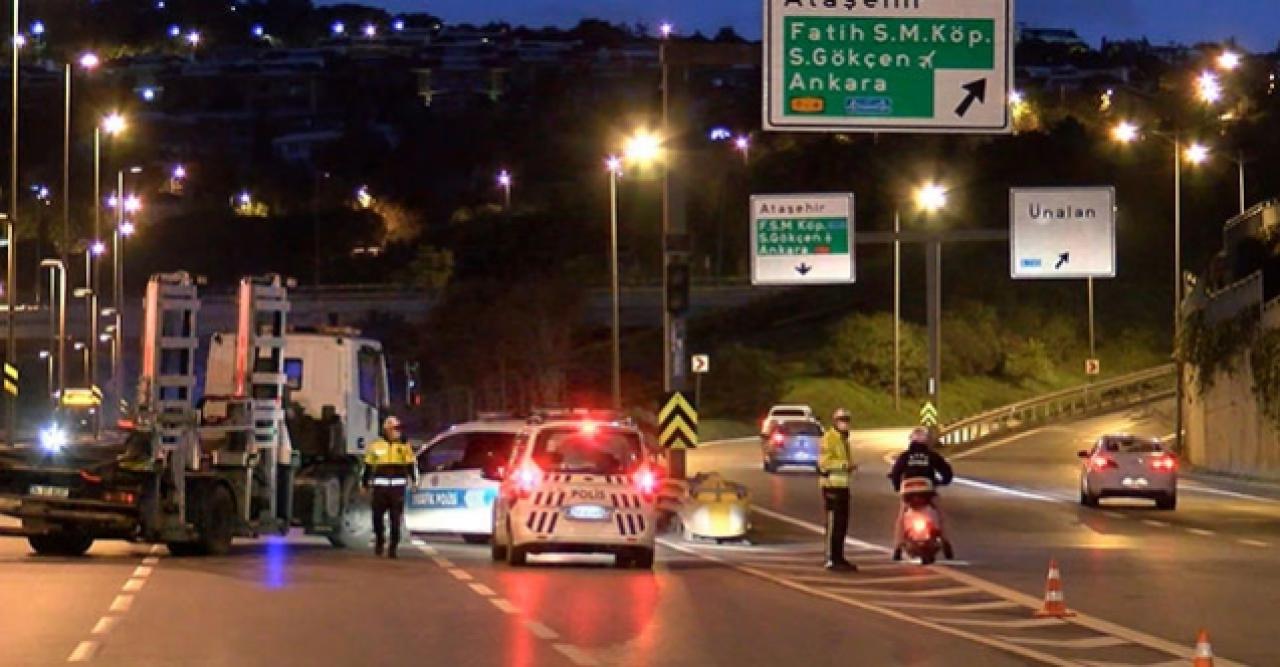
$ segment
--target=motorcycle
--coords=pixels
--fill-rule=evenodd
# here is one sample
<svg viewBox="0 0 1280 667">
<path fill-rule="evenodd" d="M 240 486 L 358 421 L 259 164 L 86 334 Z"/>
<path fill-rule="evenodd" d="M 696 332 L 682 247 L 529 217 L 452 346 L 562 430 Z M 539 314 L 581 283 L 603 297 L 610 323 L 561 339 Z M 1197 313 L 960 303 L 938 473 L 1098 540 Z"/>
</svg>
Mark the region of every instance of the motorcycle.
<svg viewBox="0 0 1280 667">
<path fill-rule="evenodd" d="M 895 555 L 899 550 L 910 557 L 919 559 L 923 565 L 932 565 L 935 561 L 940 550 L 949 561 L 953 557 L 951 546 L 942 533 L 940 515 L 932 503 L 935 492 L 933 480 L 925 478 L 907 478 L 902 481 L 900 492 L 902 501 L 905 506 L 901 516 L 902 525 L 900 527 L 901 543 L 895 546 Z"/>
</svg>

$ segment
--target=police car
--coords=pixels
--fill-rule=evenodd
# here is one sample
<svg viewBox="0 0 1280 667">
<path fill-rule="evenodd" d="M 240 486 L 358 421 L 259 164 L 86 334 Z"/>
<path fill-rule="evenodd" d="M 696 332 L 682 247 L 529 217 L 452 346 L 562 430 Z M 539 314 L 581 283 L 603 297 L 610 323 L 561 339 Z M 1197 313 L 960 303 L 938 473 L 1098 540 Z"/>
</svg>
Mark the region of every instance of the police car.
<svg viewBox="0 0 1280 667">
<path fill-rule="evenodd" d="M 499 482 L 484 479 L 482 472 L 488 467 L 505 463 L 510 457 L 517 436 L 525 426 L 525 421 L 497 415 L 455 426 L 434 437 L 417 455 L 421 485 L 407 497 L 405 516 L 406 525 L 413 533 L 459 533 L 466 542 L 477 544 L 487 543 L 493 531 L 493 504 L 498 495 Z"/>
<path fill-rule="evenodd" d="M 502 480 L 498 499 L 494 506 L 492 556 L 495 561 L 504 560 L 513 565 L 523 565 L 531 554 L 562 553 L 599 553 L 615 555 L 616 566 L 651 569 L 654 562 L 657 493 L 660 487 L 659 474 L 645 447 L 642 434 L 632 422 L 612 414 L 574 411 L 535 413 L 519 436 L 508 465 L 487 471 L 488 478 Z"/>
</svg>

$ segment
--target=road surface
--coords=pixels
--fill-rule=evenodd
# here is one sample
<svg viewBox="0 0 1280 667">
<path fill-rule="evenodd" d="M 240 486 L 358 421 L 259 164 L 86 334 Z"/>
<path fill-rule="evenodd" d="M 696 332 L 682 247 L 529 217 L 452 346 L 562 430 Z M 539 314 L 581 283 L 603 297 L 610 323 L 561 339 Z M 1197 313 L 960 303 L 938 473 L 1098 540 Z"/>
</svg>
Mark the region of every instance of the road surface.
<svg viewBox="0 0 1280 667">
<path fill-rule="evenodd" d="M 803 470 L 766 475 L 753 441 L 715 443 L 691 455 L 692 470 L 715 470 L 749 485 L 758 509 L 750 545 L 692 544 L 667 536 L 654 573 L 612 570 L 607 559 L 539 559 L 523 570 L 491 563 L 487 549 L 446 537 L 424 537 L 407 546 L 400 561 L 377 559 L 365 551 L 336 551 L 320 540 L 296 536 L 240 542 L 227 558 L 173 559 L 163 547 L 102 542 L 84 559 L 36 558 L 22 541 L 0 539 L 0 665 L 319 665 L 465 664 L 470 665 L 1185 665 L 1199 628 L 1209 629 L 1220 664 L 1277 665 L 1275 610 L 1280 604 L 1280 503 L 1263 492 L 1186 480 L 1177 512 L 1158 512 L 1140 503 L 1112 503 L 1093 511 L 1076 504 L 1077 450 L 1100 432 L 1127 431 L 1161 436 L 1161 424 L 1138 413 L 1121 413 L 1065 426 L 1046 428 L 958 456 L 960 482 L 945 492 L 945 509 L 961 560 L 935 569 L 889 561 L 886 552 L 896 503 L 884 478 L 887 456 L 906 437 L 900 431 L 859 434 L 850 555 L 863 567 L 856 575 L 830 575 L 820 569 L 820 503 L 813 475 Z M 1050 557 L 1061 565 L 1068 604 L 1081 615 L 1067 621 L 1033 619 Z"/>
</svg>

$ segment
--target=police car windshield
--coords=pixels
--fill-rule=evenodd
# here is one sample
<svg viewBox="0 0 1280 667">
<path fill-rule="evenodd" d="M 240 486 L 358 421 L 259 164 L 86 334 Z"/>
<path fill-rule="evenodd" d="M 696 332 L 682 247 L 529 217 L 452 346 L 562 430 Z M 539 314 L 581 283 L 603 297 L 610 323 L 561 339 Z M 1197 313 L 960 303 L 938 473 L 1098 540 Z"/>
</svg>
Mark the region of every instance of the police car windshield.
<svg viewBox="0 0 1280 667">
<path fill-rule="evenodd" d="M 628 474 L 643 461 L 643 454 L 639 436 L 635 433 L 604 428 L 593 431 L 586 431 L 578 427 L 545 428 L 538 434 L 532 456 L 535 463 L 545 472 L 596 474 Z"/>
</svg>

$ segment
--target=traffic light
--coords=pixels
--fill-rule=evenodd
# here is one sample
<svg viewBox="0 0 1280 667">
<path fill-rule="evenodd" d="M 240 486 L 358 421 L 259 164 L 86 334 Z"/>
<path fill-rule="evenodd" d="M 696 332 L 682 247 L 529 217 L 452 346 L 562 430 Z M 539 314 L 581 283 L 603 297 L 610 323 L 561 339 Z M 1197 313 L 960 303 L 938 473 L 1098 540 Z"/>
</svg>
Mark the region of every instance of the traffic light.
<svg viewBox="0 0 1280 667">
<path fill-rule="evenodd" d="M 683 315 L 690 309 L 690 268 L 687 262 L 682 260 L 673 260 L 668 264 L 666 279 L 666 302 L 668 312 L 673 315 Z"/>
</svg>

